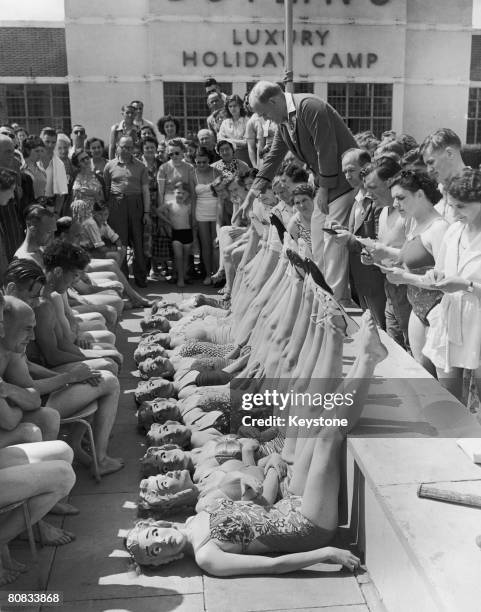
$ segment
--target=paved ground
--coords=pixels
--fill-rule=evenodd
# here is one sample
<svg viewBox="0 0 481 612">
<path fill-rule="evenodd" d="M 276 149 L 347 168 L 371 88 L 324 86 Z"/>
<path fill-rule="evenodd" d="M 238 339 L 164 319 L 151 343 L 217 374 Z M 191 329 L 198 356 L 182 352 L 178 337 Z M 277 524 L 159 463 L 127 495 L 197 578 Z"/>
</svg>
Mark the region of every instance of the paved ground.
<svg viewBox="0 0 481 612">
<path fill-rule="evenodd" d="M 136 432 L 135 405 L 132 393 L 138 380 L 131 375 L 135 367 L 132 355 L 138 341 L 142 312 L 126 313 L 118 333 L 118 346 L 126 359 L 120 378 L 122 391 L 118 415 L 111 443 L 111 454 L 126 458 L 126 468 L 96 484 L 81 467 L 77 468 L 77 482 L 72 492 L 71 502 L 81 510 L 80 515 L 63 520 L 64 527 L 75 532 L 77 538 L 75 542 L 57 549 L 45 548 L 41 551 L 41 571 L 49 591 L 63 591 L 64 602 L 60 609 L 66 612 L 95 612 L 119 610 L 133 612 L 228 612 L 271 611 L 380 612 L 381 608 L 367 573 L 361 573 L 356 577 L 338 570 L 336 566 L 315 566 L 306 570 L 280 577 L 250 577 L 222 579 L 203 576 L 190 560 L 179 561 L 156 572 L 138 576 L 125 558 L 121 535 L 131 526 L 136 514 L 135 506 L 139 480 L 139 459 L 144 453 L 144 438 Z M 173 286 L 163 283 L 150 284 L 145 293 L 153 298 L 169 292 L 174 299 L 181 296 L 172 292 Z M 32 570 L 16 582 L 11 590 L 35 589 L 35 577 Z M 26 542 L 13 544 L 14 557 L 28 562 L 29 556 Z M 13 608 L 2 604 L 0 611 L 12 610 L 47 611 L 49 607 Z M 188 286 L 186 295 L 204 290 L 198 286 Z"/>
</svg>

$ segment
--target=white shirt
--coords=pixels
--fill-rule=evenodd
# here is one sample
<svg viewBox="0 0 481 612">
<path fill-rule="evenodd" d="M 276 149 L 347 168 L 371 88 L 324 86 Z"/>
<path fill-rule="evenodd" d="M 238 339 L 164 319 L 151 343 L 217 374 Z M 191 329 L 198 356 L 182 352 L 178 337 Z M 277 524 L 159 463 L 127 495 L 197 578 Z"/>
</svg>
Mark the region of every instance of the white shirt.
<svg viewBox="0 0 481 612">
<path fill-rule="evenodd" d="M 286 125 L 292 140 L 295 141 L 295 126 L 296 108 L 294 102 L 292 93 L 286 92 L 283 94 L 285 95 L 288 118 L 284 123 Z"/>
</svg>

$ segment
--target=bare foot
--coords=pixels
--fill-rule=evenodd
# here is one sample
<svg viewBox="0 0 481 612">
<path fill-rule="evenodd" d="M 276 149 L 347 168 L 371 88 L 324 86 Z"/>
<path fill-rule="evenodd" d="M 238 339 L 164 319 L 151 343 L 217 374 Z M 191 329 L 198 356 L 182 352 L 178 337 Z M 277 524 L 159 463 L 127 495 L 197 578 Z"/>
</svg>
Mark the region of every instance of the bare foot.
<svg viewBox="0 0 481 612">
<path fill-rule="evenodd" d="M 121 470 L 124 466 L 123 460 L 121 460 L 106 456 L 103 460 L 99 462 L 98 466 L 100 475 L 104 476 Z"/>
<path fill-rule="evenodd" d="M 345 567 L 351 571 L 353 571 L 360 566 L 360 559 L 354 555 L 348 550 L 345 550 L 337 548 L 332 548 L 332 552 L 330 555 L 330 559 L 332 562 L 341 564 Z"/>
<path fill-rule="evenodd" d="M 13 572 L 22 573 L 26 572 L 28 569 L 27 565 L 12 559 L 8 545 L 2 546 L 1 555 L 1 565 L 5 570 L 9 570 Z"/>
<path fill-rule="evenodd" d="M 37 524 L 43 545 L 50 546 L 58 546 L 70 543 L 75 539 L 75 535 L 71 532 L 54 526 L 41 519 Z M 21 539 L 26 539 L 22 533 Z M 38 538 L 34 530 L 35 537 Z"/>
<path fill-rule="evenodd" d="M 360 349 L 368 358 L 373 359 L 375 363 L 379 363 L 387 357 L 388 353 L 386 347 L 382 344 L 377 327 L 369 310 L 368 310 L 361 316 L 361 323 L 360 336 L 361 344 Z"/>
<path fill-rule="evenodd" d="M 66 502 L 58 502 L 50 511 L 51 514 L 66 516 L 69 515 L 75 515 L 79 514 L 79 510 L 72 505 Z"/>
</svg>

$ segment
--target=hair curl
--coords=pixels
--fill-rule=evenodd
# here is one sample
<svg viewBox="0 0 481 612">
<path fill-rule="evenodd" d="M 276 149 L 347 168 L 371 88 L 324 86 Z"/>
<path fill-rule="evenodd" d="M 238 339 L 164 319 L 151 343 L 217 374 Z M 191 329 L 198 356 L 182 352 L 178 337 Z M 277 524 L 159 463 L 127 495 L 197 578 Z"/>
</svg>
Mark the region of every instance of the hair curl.
<svg viewBox="0 0 481 612">
<path fill-rule="evenodd" d="M 447 148 L 448 146 L 460 150 L 462 145 L 461 140 L 457 134 L 451 128 L 440 128 L 427 136 L 424 140 L 420 147 L 420 154 L 423 156 L 427 149 L 438 150 Z"/>
<path fill-rule="evenodd" d="M 155 526 L 161 528 L 174 528 L 173 523 L 166 521 L 161 521 L 150 518 L 138 520 L 130 531 L 124 541 L 124 545 L 126 549 L 132 557 L 135 562 L 140 565 L 147 566 L 149 565 L 139 563 L 138 559 L 140 551 L 137 538 L 140 531 Z M 179 554 L 164 561 L 157 562 L 154 566 L 164 565 L 176 560 L 183 558 L 184 554 L 180 552 Z"/>
<path fill-rule="evenodd" d="M 29 285 L 30 289 L 34 286 L 35 283 L 45 284 L 46 280 L 45 276 L 42 270 L 34 261 L 25 259 L 15 259 L 10 262 L 4 275 L 3 282 L 5 287 L 10 283 L 14 283 L 17 285 Z"/>
<path fill-rule="evenodd" d="M 178 444 L 164 444 L 159 446 L 152 446 L 148 448 L 141 460 L 141 474 L 146 477 L 152 475 L 163 474 L 173 469 L 184 469 L 183 465 L 176 468 L 169 467 L 167 470 L 165 466 L 159 465 L 161 463 L 157 457 L 163 452 L 173 450 L 180 450 L 185 452 Z"/>
<path fill-rule="evenodd" d="M 44 144 L 40 137 L 34 135 L 26 137 L 22 144 L 22 156 L 27 160 L 30 155 L 32 150 L 39 147 L 45 148 Z"/>
<path fill-rule="evenodd" d="M 402 170 L 388 181 L 388 186 L 391 188 L 396 185 L 414 194 L 417 190 L 422 190 L 426 198 L 434 205 L 442 199 L 442 194 L 439 192 L 437 182 L 426 173 L 426 171 L 406 168 Z"/>
<path fill-rule="evenodd" d="M 148 479 L 141 481 L 138 505 L 138 516 L 141 518 L 151 513 L 162 516 L 176 511 L 182 508 L 190 508 L 195 506 L 198 498 L 198 491 L 195 489 L 189 489 L 172 493 L 165 491 L 149 491 L 145 483 Z M 163 478 L 165 474 L 159 474 L 149 478 Z"/>
<path fill-rule="evenodd" d="M 446 187 L 447 193 L 458 201 L 465 203 L 481 203 L 481 170 L 469 168 L 465 168 L 463 171 L 451 178 Z"/>
<path fill-rule="evenodd" d="M 82 248 L 72 244 L 67 241 L 56 239 L 45 248 L 43 259 L 46 270 L 50 271 L 59 266 L 63 271 L 84 270 L 90 261 L 90 257 L 86 251 Z"/>
<path fill-rule="evenodd" d="M 240 110 L 240 116 L 246 116 L 246 111 L 243 104 L 243 101 L 238 94 L 233 94 L 226 99 L 225 104 L 225 112 L 227 116 L 227 117 L 232 118 L 232 115 L 229 109 L 229 104 L 233 102 L 237 104 L 239 106 Z"/>
<path fill-rule="evenodd" d="M 166 136 L 165 129 L 165 124 L 168 122 L 172 122 L 175 124 L 176 128 L 176 134 L 178 134 L 180 130 L 180 123 L 178 119 L 177 119 L 173 116 L 169 114 L 162 117 L 157 121 L 157 126 L 160 133 L 164 136 Z"/>
<path fill-rule="evenodd" d="M 303 184 L 298 184 L 292 191 L 292 197 L 294 197 L 298 195 L 306 195 L 310 197 L 310 198 L 314 198 L 315 192 L 314 188 L 310 185 L 306 183 L 301 183 Z"/>
</svg>

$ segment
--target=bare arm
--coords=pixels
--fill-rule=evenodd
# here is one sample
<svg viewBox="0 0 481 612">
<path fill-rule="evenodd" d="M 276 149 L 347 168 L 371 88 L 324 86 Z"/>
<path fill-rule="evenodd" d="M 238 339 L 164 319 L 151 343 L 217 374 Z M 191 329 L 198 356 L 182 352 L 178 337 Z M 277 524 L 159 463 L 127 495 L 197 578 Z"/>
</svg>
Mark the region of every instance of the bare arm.
<svg viewBox="0 0 481 612">
<path fill-rule="evenodd" d="M 56 366 L 84 360 L 84 356 L 74 344 L 65 342 L 59 344 L 55 328 L 55 314 L 51 305 L 44 303 L 39 306 L 36 310 L 36 317 L 37 321 L 36 332 L 36 340 L 39 347 L 47 362 L 52 366 Z"/>
<path fill-rule="evenodd" d="M 4 398 L 0 396 L 0 428 L 9 431 L 13 430 L 19 424 L 23 417 L 23 411 L 19 408 L 10 406 Z"/>
<path fill-rule="evenodd" d="M 41 405 L 40 395 L 34 387 L 34 383 L 29 374 L 25 355 L 16 354 L 12 354 L 3 375 L 3 381 L 1 384 L 1 396 L 9 400 L 16 406 L 24 411 L 37 410 Z"/>
<path fill-rule="evenodd" d="M 246 555 L 223 552 L 214 542 L 210 542 L 198 551 L 196 555 L 196 560 L 200 568 L 215 576 L 251 575 L 260 574 L 282 574 L 292 572 L 321 562 L 338 562 L 334 547 L 326 547 L 315 550 L 272 557 L 257 555 Z"/>
</svg>

